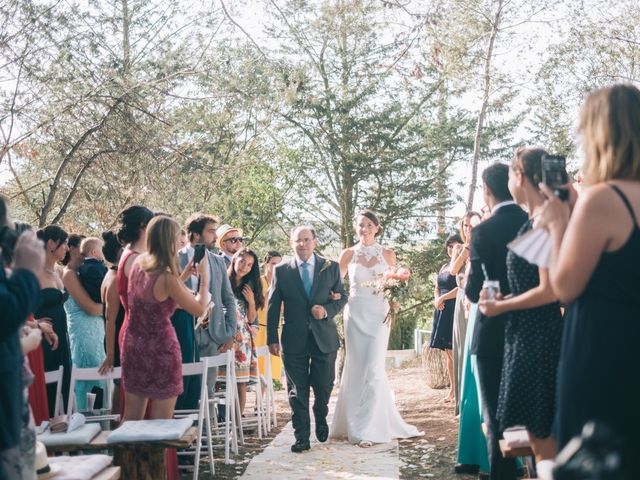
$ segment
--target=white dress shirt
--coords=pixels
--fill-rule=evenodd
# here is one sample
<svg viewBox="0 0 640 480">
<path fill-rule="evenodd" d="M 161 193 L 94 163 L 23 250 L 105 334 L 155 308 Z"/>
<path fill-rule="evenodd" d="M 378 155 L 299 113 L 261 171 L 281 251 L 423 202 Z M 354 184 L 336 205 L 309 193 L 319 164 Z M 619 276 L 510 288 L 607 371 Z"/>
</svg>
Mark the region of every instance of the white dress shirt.
<svg viewBox="0 0 640 480">
<path fill-rule="evenodd" d="M 499 209 L 505 206 L 512 205 L 512 204 L 515 205 L 515 201 L 511 200 L 506 200 L 508 201 L 504 201 L 497 204 L 492 208 L 491 213 L 492 215 Z"/>
</svg>

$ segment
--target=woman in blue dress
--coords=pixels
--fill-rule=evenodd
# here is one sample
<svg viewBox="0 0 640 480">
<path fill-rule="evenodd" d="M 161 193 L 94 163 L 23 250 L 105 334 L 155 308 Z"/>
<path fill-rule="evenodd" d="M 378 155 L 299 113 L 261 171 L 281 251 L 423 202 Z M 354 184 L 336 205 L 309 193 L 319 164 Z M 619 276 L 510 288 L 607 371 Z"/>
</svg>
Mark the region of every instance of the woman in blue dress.
<svg viewBox="0 0 640 480">
<path fill-rule="evenodd" d="M 72 364 L 78 368 L 100 367 L 105 359 L 104 338 L 105 334 L 102 313 L 102 305 L 93 301 L 82 286 L 77 274 L 77 270 L 84 260 L 79 248 L 84 236 L 73 234 L 69 238 L 69 254 L 63 272 L 62 279 L 69 296 L 64 305 L 67 317 Z M 76 404 L 78 411 L 86 410 L 86 394 L 91 392 L 94 386 L 104 389 L 106 383 L 97 381 L 81 381 L 76 383 L 75 390 Z"/>
<path fill-rule="evenodd" d="M 477 315 L 477 305 L 472 303 L 467 322 L 466 336 L 464 344 L 464 360 L 462 371 L 458 449 L 456 473 L 474 473 L 478 471 L 488 473 L 490 468 L 486 440 L 481 428 L 482 418 L 478 391 L 475 374 L 475 355 L 470 354 L 470 347 Z"/>
</svg>

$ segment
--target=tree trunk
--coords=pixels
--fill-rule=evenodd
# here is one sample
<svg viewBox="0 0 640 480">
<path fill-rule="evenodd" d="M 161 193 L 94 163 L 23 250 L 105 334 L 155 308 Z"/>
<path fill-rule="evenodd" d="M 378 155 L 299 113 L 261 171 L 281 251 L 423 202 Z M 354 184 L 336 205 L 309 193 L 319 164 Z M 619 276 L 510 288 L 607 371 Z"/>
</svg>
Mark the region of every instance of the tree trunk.
<svg viewBox="0 0 640 480">
<path fill-rule="evenodd" d="M 474 150 L 473 154 L 471 179 L 467 204 L 467 211 L 472 211 L 477 179 L 478 162 L 480 161 L 482 133 L 490 94 L 491 78 L 491 65 L 495 41 L 500 28 L 502 10 L 503 4 L 503 0 L 499 0 L 497 10 L 494 21 L 491 27 L 491 34 L 485 58 L 483 86 L 483 95 L 482 104 L 477 119 L 476 130 L 474 140 Z"/>
<path fill-rule="evenodd" d="M 448 185 L 446 173 L 447 161 L 443 147 L 438 159 L 438 172 L 442 172 L 435 178 L 436 206 L 436 222 L 438 234 L 446 231 L 446 206 L 448 198 Z M 439 96 L 438 121 L 441 126 L 445 124 L 447 117 L 447 107 L 448 101 L 445 83 L 444 81 L 439 84 Z"/>
<path fill-rule="evenodd" d="M 122 30 L 123 68 L 123 75 L 126 84 L 131 67 L 130 40 L 129 32 L 130 20 L 128 6 L 128 0 L 122 0 L 122 24 L 123 32 Z"/>
</svg>

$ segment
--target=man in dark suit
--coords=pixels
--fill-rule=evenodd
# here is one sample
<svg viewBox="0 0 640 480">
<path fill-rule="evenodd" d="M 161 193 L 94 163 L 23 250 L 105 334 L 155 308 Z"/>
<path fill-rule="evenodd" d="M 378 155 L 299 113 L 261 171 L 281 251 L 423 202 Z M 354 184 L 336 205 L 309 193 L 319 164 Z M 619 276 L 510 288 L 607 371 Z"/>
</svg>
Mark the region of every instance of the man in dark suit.
<svg viewBox="0 0 640 480">
<path fill-rule="evenodd" d="M 527 220 L 527 215 L 513 200 L 508 188 L 509 166 L 497 163 L 484 170 L 482 177 L 484 197 L 492 215 L 472 229 L 470 252 L 471 267 L 465 291 L 470 301 L 478 303 L 484 279 L 483 265 L 490 280 L 498 280 L 500 284 L 500 293 L 505 296 L 510 293 L 507 277 L 506 261 L 507 244 L 516 237 L 519 230 Z M 500 433 L 496 415 L 503 357 L 505 317 L 509 314 L 493 317 L 486 317 L 478 311 L 471 347 L 471 353 L 477 355 L 478 377 L 483 410 L 483 419 L 488 428 L 487 441 L 491 471 L 491 479 L 516 480 L 516 465 L 514 459 L 503 458 L 499 446 Z"/>
<path fill-rule="evenodd" d="M 313 228 L 303 226 L 292 229 L 291 244 L 296 257 L 289 262 L 282 263 L 275 268 L 270 289 L 267 324 L 267 341 L 272 355 L 282 355 L 287 381 L 292 418 L 296 441 L 290 450 L 299 453 L 310 448 L 309 390 L 313 388 L 315 400 L 313 407 L 316 437 L 321 442 L 327 441 L 329 430 L 326 420 L 329 400 L 334 382 L 336 353 L 339 347 L 339 339 L 334 316 L 346 305 L 347 297 L 343 287 L 338 263 L 327 260 L 314 253 L 317 243 L 316 234 Z M 283 302 L 284 314 L 281 342 L 278 341 L 278 326 Z"/>
</svg>

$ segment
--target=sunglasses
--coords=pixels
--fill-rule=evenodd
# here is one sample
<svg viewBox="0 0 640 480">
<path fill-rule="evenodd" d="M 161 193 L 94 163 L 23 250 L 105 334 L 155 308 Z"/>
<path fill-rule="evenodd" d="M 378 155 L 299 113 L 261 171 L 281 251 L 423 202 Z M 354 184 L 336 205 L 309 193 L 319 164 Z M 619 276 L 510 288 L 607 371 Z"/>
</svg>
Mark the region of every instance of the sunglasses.
<svg viewBox="0 0 640 480">
<path fill-rule="evenodd" d="M 239 243 L 243 242 L 243 238 L 241 237 L 232 237 L 227 239 L 226 239 L 223 241 L 228 242 L 235 243 Z"/>
</svg>

